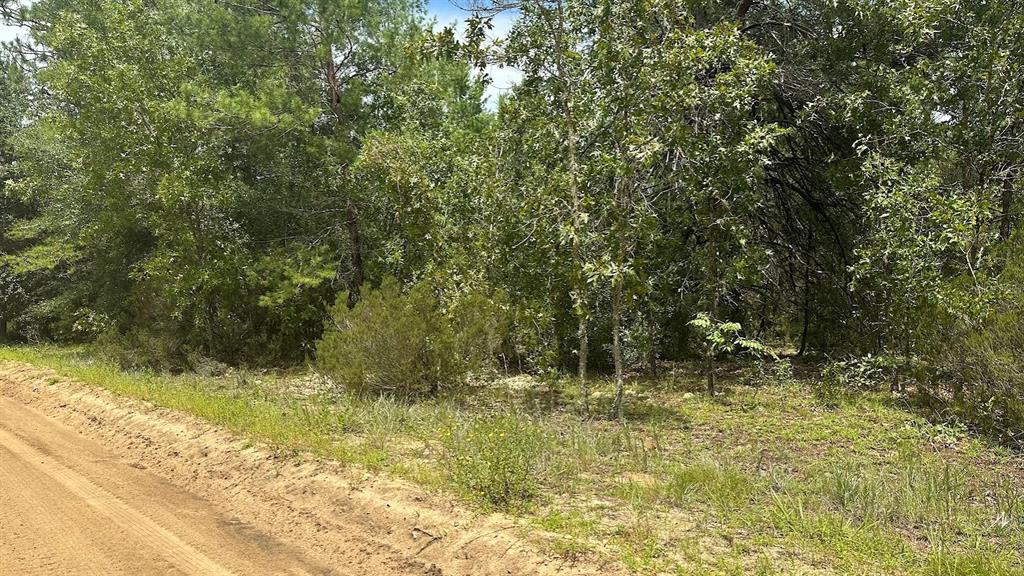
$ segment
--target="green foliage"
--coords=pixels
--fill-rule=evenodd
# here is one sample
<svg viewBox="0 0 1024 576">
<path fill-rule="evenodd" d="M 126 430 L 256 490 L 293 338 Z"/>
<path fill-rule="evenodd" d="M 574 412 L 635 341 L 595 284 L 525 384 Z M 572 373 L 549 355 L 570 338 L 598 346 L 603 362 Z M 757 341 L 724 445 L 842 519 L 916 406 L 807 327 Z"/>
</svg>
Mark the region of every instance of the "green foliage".
<svg viewBox="0 0 1024 576">
<path fill-rule="evenodd" d="M 1019 252 L 1020 238 L 1014 238 L 1007 246 L 1006 263 L 998 283 L 990 287 L 992 303 L 985 315 L 968 317 L 950 315 L 942 318 L 929 342 L 926 355 L 931 367 L 926 377 L 919 378 L 920 386 L 928 393 L 930 406 L 943 417 L 963 420 L 1015 446 L 1024 445 L 1024 317 L 1024 261 Z"/>
<path fill-rule="evenodd" d="M 433 287 L 427 282 L 416 283 L 404 294 L 396 280 L 386 279 L 378 289 L 367 291 L 360 303 L 352 309 L 348 308 L 346 294 L 341 295 L 331 312 L 331 319 L 317 348 L 317 356 L 319 367 L 340 386 L 363 395 L 391 395 L 403 398 L 415 398 L 456 392 L 466 385 L 471 374 L 478 374 L 493 366 L 499 349 L 505 339 L 504 307 L 497 301 L 475 292 L 456 296 L 450 310 L 444 311 Z"/>
<path fill-rule="evenodd" d="M 537 497 L 540 490 L 543 458 L 547 448 L 547 438 L 529 417 L 515 413 L 473 417 L 444 432 L 443 441 L 446 451 L 445 459 L 451 480 L 469 498 L 485 506 L 506 510 L 521 509 Z"/>
<path fill-rule="evenodd" d="M 876 357 L 871 355 L 861 358 L 855 358 L 844 361 L 830 361 L 824 366 L 820 377 L 811 381 L 811 387 L 816 397 L 828 407 L 834 408 L 857 393 L 881 388 L 886 381 L 896 375 L 896 360 L 889 357 Z"/>
<path fill-rule="evenodd" d="M 454 335 L 454 345 L 461 362 L 470 368 L 472 372 L 479 374 L 490 368 L 495 368 L 498 354 L 505 347 L 509 337 L 510 321 L 509 305 L 504 294 L 500 293 L 489 295 L 477 289 L 468 292 L 454 294 L 449 299 L 453 301 L 445 314 Z"/>
<path fill-rule="evenodd" d="M 347 294 L 341 296 L 331 311 L 331 318 L 316 351 L 319 367 L 339 385 L 360 394 L 375 395 L 385 394 L 411 398 L 452 392 L 465 385 L 469 367 L 458 357 L 454 332 L 440 308 L 438 300 L 427 283 L 416 284 L 408 293 L 403 294 L 396 280 L 388 279 L 378 289 L 368 291 L 355 309 L 349 309 Z"/>
<path fill-rule="evenodd" d="M 770 362 L 759 361 L 755 363 L 751 372 L 747 377 L 748 384 L 757 387 L 763 386 L 780 387 L 793 386 L 801 382 L 795 375 L 792 362 L 787 359 Z"/>
<path fill-rule="evenodd" d="M 94 345 L 98 355 L 124 369 L 133 371 L 146 370 L 168 373 L 180 373 L 188 367 L 185 353 L 180 344 L 165 332 L 149 331 L 139 328 L 124 335 L 111 331 L 104 332 L 95 340 Z"/>
<path fill-rule="evenodd" d="M 773 358 L 777 358 L 775 353 L 770 347 L 759 341 L 742 336 L 742 326 L 736 322 L 719 321 L 711 318 L 707 313 L 700 313 L 690 322 L 690 326 L 696 329 L 703 339 L 703 345 L 708 350 L 708 354 L 714 357 L 722 354 L 739 353 L 747 353 L 757 357 L 767 356 Z"/>
</svg>

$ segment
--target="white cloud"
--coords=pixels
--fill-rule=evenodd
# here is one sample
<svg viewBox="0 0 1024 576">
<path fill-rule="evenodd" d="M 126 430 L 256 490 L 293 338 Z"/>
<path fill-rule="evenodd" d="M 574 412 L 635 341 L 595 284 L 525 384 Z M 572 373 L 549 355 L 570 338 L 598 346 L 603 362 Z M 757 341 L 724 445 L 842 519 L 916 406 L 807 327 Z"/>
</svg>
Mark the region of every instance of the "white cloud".
<svg viewBox="0 0 1024 576">
<path fill-rule="evenodd" d="M 485 103 L 488 108 L 492 110 L 496 109 L 499 96 L 504 94 L 510 91 L 521 82 L 523 75 L 521 71 L 517 69 L 508 67 L 489 66 L 486 71 L 491 79 L 491 83 L 487 88 L 485 95 Z"/>
<path fill-rule="evenodd" d="M 8 42 L 12 41 L 17 37 L 25 34 L 25 30 L 21 28 L 8 26 L 4 25 L 0 25 L 0 42 Z"/>
</svg>

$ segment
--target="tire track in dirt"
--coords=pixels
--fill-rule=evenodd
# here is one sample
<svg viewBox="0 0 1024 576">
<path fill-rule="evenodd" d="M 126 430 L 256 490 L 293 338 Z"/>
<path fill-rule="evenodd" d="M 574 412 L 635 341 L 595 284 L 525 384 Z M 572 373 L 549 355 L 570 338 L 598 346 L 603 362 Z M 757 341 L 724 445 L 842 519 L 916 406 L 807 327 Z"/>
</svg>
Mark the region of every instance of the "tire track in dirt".
<svg viewBox="0 0 1024 576">
<path fill-rule="evenodd" d="M 39 498 L 40 492 L 60 492 L 59 487 L 49 487 L 47 478 L 40 476 L 0 443 L 0 507 L 6 519 L 0 526 L 0 555 L 10 558 L 17 554 L 21 556 L 17 560 L 24 575 L 68 573 L 71 568 L 59 565 L 60 558 L 78 558 L 74 572 L 75 576 L 106 576 L 112 563 L 102 552 L 83 554 L 83 550 L 94 549 L 93 544 L 80 531 L 70 530 L 57 519 L 69 518 L 81 513 L 64 498 Z M 41 542 L 45 542 L 55 554 L 48 556 L 30 553 Z M 4 563 L 0 560 L 0 574 Z"/>
<path fill-rule="evenodd" d="M 0 395 L 0 576 L 59 575 L 63 576 L 224 575 L 326 575 L 343 573 L 309 559 L 306 550 L 286 544 L 259 527 L 238 519 L 231 510 L 224 510 L 153 473 L 150 467 L 129 454 L 125 460 L 109 450 L 108 443 L 95 443 L 30 407 Z"/>
<path fill-rule="evenodd" d="M 0 427 L 0 446 L 24 463 L 32 466 L 49 478 L 53 479 L 69 492 L 87 503 L 96 510 L 130 532 L 176 567 L 189 575 L 234 576 L 230 570 L 222 566 L 107 491 L 20 440 L 12 434 Z"/>
</svg>

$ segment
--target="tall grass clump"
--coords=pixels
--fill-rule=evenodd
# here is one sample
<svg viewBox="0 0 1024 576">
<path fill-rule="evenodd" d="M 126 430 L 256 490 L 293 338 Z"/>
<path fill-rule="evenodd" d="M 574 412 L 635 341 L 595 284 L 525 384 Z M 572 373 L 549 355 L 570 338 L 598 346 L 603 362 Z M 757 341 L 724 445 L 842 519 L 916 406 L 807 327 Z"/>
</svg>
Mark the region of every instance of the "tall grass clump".
<svg viewBox="0 0 1024 576">
<path fill-rule="evenodd" d="M 1012 553 L 1008 554 L 1001 554 L 987 550 L 980 550 L 961 554 L 944 551 L 934 554 L 929 560 L 925 572 L 926 576 L 1020 576 L 1024 574 L 1024 570 L 1013 565 L 1019 562 L 1019 558 L 1014 558 Z"/>
<path fill-rule="evenodd" d="M 689 464 L 677 467 L 672 470 L 666 486 L 666 493 L 670 500 L 680 503 L 692 500 L 708 503 L 723 509 L 739 508 L 748 503 L 755 488 L 754 481 L 741 470 L 710 459 L 706 459 Z"/>
<path fill-rule="evenodd" d="M 821 474 L 812 490 L 821 497 L 829 507 L 839 511 L 852 520 L 862 524 L 908 526 L 925 526 L 940 529 L 958 524 L 959 516 L 966 513 L 966 506 L 971 496 L 963 468 L 905 455 L 900 458 L 895 469 L 889 472 L 871 471 L 852 464 L 838 464 Z"/>
</svg>

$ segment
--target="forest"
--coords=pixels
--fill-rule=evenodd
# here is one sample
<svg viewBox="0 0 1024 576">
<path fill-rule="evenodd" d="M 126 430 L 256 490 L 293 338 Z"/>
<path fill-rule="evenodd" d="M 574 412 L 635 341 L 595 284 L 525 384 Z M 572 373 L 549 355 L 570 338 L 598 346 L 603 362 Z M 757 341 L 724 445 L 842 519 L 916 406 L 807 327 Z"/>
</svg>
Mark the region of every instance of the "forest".
<svg viewBox="0 0 1024 576">
<path fill-rule="evenodd" d="M 205 362 L 266 367 L 314 363 L 352 390 L 417 397 L 451 394 L 480 372 L 575 375 L 587 411 L 589 380 L 609 375 L 617 383 L 609 414 L 620 415 L 631 380 L 684 360 L 696 363 L 713 397 L 720 372 L 735 362 L 807 359 L 843 388 L 873 382 L 1016 446 L 1024 439 L 1024 257 L 1020 224 L 1024 112 L 1024 11 L 1011 0 L 722 0 L 530 0 L 467 3 L 462 26 L 441 26 L 413 0 L 2 0 L 0 15 L 26 32 L 3 48 L 0 88 L 0 341 L 91 343 L 130 366 L 177 373 Z M 522 81 L 489 105 L 482 97 L 493 65 L 519 70 Z M 495 16 L 512 12 L 515 23 L 503 38 L 491 33 Z"/>
</svg>

